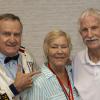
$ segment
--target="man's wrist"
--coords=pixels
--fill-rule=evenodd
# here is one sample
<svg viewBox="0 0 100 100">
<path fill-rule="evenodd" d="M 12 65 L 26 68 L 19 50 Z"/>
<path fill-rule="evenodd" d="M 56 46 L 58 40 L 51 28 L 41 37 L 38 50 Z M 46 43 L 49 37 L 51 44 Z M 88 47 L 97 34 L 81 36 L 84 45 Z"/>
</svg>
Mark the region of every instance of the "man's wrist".
<svg viewBox="0 0 100 100">
<path fill-rule="evenodd" d="M 15 96 L 19 94 L 19 92 L 16 88 L 14 84 L 11 84 L 9 87 Z"/>
</svg>

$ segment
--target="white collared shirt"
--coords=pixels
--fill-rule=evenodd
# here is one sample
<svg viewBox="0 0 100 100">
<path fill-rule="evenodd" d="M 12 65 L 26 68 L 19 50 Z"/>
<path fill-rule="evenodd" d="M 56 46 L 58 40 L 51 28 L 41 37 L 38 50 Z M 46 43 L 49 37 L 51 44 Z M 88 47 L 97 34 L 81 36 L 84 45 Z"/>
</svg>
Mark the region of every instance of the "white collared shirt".
<svg viewBox="0 0 100 100">
<path fill-rule="evenodd" d="M 74 80 L 74 84 L 79 93 L 79 94 L 82 99 L 83 100 L 99 100 L 100 98 L 100 61 L 96 63 L 94 63 L 89 59 L 87 49 L 86 50 L 79 52 L 75 58 L 74 57 L 73 66 L 73 70 L 74 74 L 73 72 Z"/>
</svg>

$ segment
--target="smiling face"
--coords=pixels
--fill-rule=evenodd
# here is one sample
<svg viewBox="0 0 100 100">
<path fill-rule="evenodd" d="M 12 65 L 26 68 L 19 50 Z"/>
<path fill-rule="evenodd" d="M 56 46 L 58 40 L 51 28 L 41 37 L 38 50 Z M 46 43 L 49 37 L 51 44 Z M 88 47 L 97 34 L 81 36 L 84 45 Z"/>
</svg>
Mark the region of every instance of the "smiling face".
<svg viewBox="0 0 100 100">
<path fill-rule="evenodd" d="M 95 16 L 93 16 L 89 15 L 85 17 L 81 20 L 80 27 L 80 32 L 84 42 L 87 46 L 88 48 L 93 50 L 94 49 L 100 49 L 100 19 L 99 19 Z"/>
<path fill-rule="evenodd" d="M 55 39 L 49 44 L 48 50 L 48 54 L 47 57 L 48 55 L 48 60 L 50 64 L 54 66 L 61 67 L 66 65 L 67 61 L 69 58 L 69 53 L 70 55 L 69 49 L 69 45 L 65 37 L 63 36 L 61 36 Z"/>
<path fill-rule="evenodd" d="M 18 22 L 20 21 L 14 20 L 0 20 L 0 52 L 6 55 L 7 56 L 12 56 L 16 55 L 16 54 L 18 51 L 20 47 L 21 43 L 21 38 L 22 32 L 21 34 L 22 30 L 22 27 L 20 23 Z"/>
</svg>

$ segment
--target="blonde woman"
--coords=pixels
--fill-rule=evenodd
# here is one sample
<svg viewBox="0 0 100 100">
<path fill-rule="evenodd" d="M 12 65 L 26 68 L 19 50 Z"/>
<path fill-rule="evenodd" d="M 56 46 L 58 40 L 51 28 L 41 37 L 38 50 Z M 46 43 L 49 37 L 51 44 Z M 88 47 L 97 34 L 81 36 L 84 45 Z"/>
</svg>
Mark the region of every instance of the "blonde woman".
<svg viewBox="0 0 100 100">
<path fill-rule="evenodd" d="M 75 89 L 72 79 L 72 73 L 70 57 L 71 45 L 72 47 L 70 38 L 65 32 L 58 30 L 57 31 L 53 31 L 47 34 L 46 38 L 45 36 L 43 47 L 46 59 L 46 61 L 41 69 L 41 74 L 38 78 L 34 79 L 33 91 L 31 88 L 31 94 L 29 93 L 30 100 L 78 100 L 78 95 Z"/>
</svg>

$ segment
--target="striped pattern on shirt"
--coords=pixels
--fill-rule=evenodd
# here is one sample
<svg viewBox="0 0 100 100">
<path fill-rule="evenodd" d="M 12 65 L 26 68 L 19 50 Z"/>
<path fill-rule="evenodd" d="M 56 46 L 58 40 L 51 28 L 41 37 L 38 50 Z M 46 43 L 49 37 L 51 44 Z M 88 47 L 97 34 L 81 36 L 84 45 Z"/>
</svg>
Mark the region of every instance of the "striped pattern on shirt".
<svg viewBox="0 0 100 100">
<path fill-rule="evenodd" d="M 26 97 L 25 96 L 25 100 L 68 100 L 65 95 L 62 89 L 62 88 L 59 83 L 55 75 L 44 65 L 41 70 L 43 72 L 37 77 L 34 76 L 33 79 L 33 87 L 31 88 L 27 91 L 26 92 L 28 93 Z M 68 74 L 72 85 L 74 95 L 74 99 L 77 100 L 79 100 L 77 93 L 75 92 L 74 85 L 73 86 L 71 75 L 72 77 L 71 72 L 71 66 L 69 66 L 69 68 L 67 67 Z"/>
</svg>

